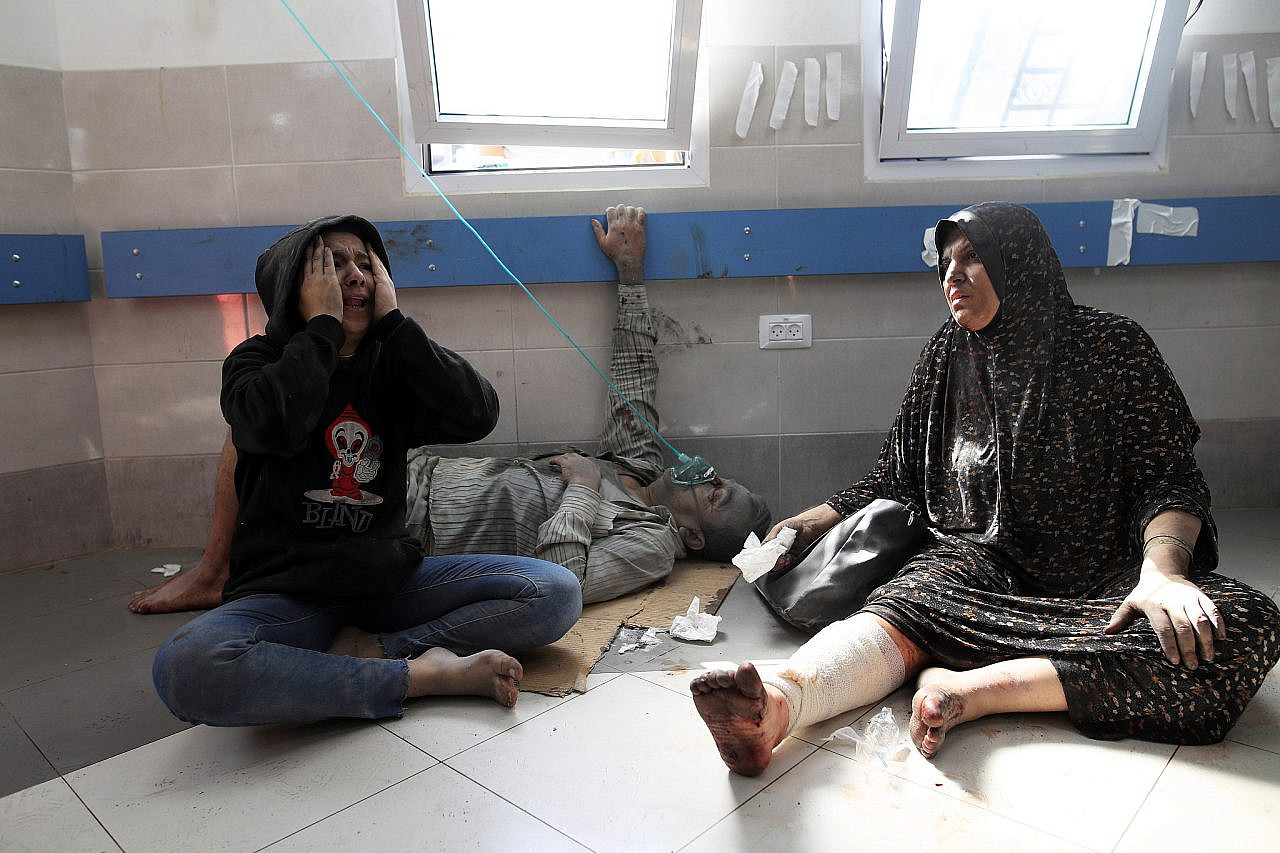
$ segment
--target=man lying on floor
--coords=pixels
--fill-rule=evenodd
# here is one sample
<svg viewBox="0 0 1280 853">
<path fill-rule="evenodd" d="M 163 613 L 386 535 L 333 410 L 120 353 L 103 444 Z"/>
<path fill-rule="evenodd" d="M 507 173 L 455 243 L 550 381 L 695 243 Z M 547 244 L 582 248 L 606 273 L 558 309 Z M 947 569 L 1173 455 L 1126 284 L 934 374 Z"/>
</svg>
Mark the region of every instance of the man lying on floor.
<svg viewBox="0 0 1280 853">
<path fill-rule="evenodd" d="M 611 599 L 666 578 L 677 559 L 688 556 L 727 561 L 735 554 L 750 531 L 763 535 L 770 527 L 770 514 L 762 498 L 732 480 L 718 478 L 692 488 L 677 484 L 663 464 L 660 444 L 620 399 L 608 392 L 600 455 L 593 458 L 570 452 L 535 458 L 442 458 L 421 447 L 408 452 L 406 522 L 427 556 L 486 553 L 539 557 L 569 568 L 579 579 L 585 604 Z M 613 337 L 611 371 L 614 382 L 650 423 L 657 424 L 655 334 L 644 285 L 645 215 L 643 208 L 616 205 L 606 211 L 606 229 L 591 221 L 601 251 L 616 265 L 619 278 L 617 316 Z M 157 587 L 135 594 L 128 607 L 138 614 L 210 608 L 221 603 L 228 574 L 237 503 L 233 479 L 237 452 L 228 440 L 217 473 L 213 522 L 200 564 Z"/>
</svg>

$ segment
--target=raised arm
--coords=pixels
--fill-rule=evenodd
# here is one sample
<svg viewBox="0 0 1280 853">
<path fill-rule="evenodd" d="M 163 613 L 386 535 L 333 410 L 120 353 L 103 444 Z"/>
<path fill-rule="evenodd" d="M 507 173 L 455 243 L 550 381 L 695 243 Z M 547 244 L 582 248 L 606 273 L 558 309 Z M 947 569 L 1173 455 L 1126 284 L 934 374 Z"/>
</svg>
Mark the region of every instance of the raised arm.
<svg viewBox="0 0 1280 853">
<path fill-rule="evenodd" d="M 600 249 L 616 266 L 619 278 L 617 312 L 612 340 L 611 377 L 617 388 L 630 399 L 642 417 L 656 428 L 658 420 L 656 405 L 657 362 L 654 352 L 656 336 L 647 299 L 643 264 L 646 244 L 644 208 L 619 205 L 606 210 L 607 231 L 593 218 L 592 225 Z M 629 406 L 612 391 L 607 391 L 606 424 L 601 438 L 603 449 L 622 456 L 641 460 L 662 467 L 662 448 L 652 433 L 636 416 Z"/>
<path fill-rule="evenodd" d="M 318 419 L 328 393 L 329 383 L 345 340 L 342 324 L 342 296 L 330 250 L 318 236 L 310 248 L 301 273 L 298 308 L 305 325 L 280 350 L 276 344 L 257 337 L 238 345 L 224 362 L 220 402 L 237 448 L 251 452 L 290 456 L 301 451 Z"/>
<path fill-rule="evenodd" d="M 381 369 L 387 374 L 389 387 L 398 389 L 398 402 L 412 445 L 477 441 L 490 433 L 496 425 L 499 415 L 499 402 L 493 386 L 461 356 L 431 340 L 417 322 L 399 312 L 393 279 L 373 249 L 368 247 L 375 289 L 374 301 L 376 322 L 371 333 L 382 348 Z"/>
</svg>

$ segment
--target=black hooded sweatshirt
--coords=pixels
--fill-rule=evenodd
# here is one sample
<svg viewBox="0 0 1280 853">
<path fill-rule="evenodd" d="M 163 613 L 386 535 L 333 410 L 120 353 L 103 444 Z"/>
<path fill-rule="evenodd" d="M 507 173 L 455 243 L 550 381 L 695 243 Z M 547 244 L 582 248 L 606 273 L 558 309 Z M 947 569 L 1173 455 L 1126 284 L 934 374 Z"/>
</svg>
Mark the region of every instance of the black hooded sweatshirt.
<svg viewBox="0 0 1280 853">
<path fill-rule="evenodd" d="M 358 216 L 339 216 L 316 220 L 287 234 L 258 258 L 255 282 L 268 318 L 265 335 L 254 336 L 236 347 L 224 362 L 221 403 L 238 455 L 235 479 L 239 507 L 224 601 L 260 592 L 342 600 L 392 594 L 421 559 L 419 543 L 404 529 L 405 459 L 409 447 L 438 443 L 462 443 L 484 438 L 497 423 L 499 407 L 494 388 L 459 355 L 431 341 L 416 322 L 395 309 L 373 324 L 352 356 L 339 357 L 345 337 L 340 320 L 324 314 L 304 324 L 298 304 L 302 265 L 319 233 L 344 230 L 364 240 L 391 270 L 384 245 L 374 225 Z"/>
</svg>

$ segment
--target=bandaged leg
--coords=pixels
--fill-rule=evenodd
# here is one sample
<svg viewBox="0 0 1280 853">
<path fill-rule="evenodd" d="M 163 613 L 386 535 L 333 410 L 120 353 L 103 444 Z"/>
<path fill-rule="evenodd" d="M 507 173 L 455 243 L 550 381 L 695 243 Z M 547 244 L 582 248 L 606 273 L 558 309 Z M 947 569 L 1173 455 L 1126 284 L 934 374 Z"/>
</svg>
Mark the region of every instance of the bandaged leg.
<svg viewBox="0 0 1280 853">
<path fill-rule="evenodd" d="M 905 682 L 905 661 L 893 640 L 876 619 L 868 614 L 859 614 L 824 628 L 793 654 L 787 663 L 775 669 L 761 668 L 762 680 L 782 693 L 790 709 L 790 720 L 787 733 L 883 698 Z"/>
</svg>

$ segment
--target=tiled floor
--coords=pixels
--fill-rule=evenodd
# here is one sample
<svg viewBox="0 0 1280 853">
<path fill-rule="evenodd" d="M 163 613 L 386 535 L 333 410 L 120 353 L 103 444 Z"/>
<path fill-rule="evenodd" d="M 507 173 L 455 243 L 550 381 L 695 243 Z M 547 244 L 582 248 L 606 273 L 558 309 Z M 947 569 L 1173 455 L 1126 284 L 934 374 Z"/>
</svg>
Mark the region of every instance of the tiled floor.
<svg viewBox="0 0 1280 853">
<path fill-rule="evenodd" d="M 804 638 L 773 620 L 750 589 L 738 584 L 722 608 L 722 634 L 710 647 L 669 641 L 641 652 L 608 655 L 596 669 L 586 694 L 560 699 L 525 693 L 513 712 L 481 699 L 417 701 L 402 720 L 245 729 L 190 728 L 169 716 L 150 688 L 150 654 L 184 616 L 136 617 L 123 607 L 132 589 L 155 580 L 148 568 L 165 562 L 194 563 L 194 550 L 113 551 L 0 579 L 0 850 L 509 850 L 725 850 L 966 849 L 1057 850 L 1273 849 L 1280 826 L 1280 669 L 1273 674 L 1225 743 L 1207 748 L 1090 741 L 1074 731 L 1062 715 L 1014 715 L 990 718 L 955 730 L 934 763 L 914 754 L 886 766 L 859 761 L 851 746 L 822 738 L 887 704 L 903 720 L 910 691 L 809 729 L 784 744 L 765 776 L 751 780 L 727 774 L 691 705 L 686 683 L 704 664 L 784 657 Z M 1276 597 L 1280 590 L 1280 510 L 1221 512 L 1223 569 Z"/>
</svg>

